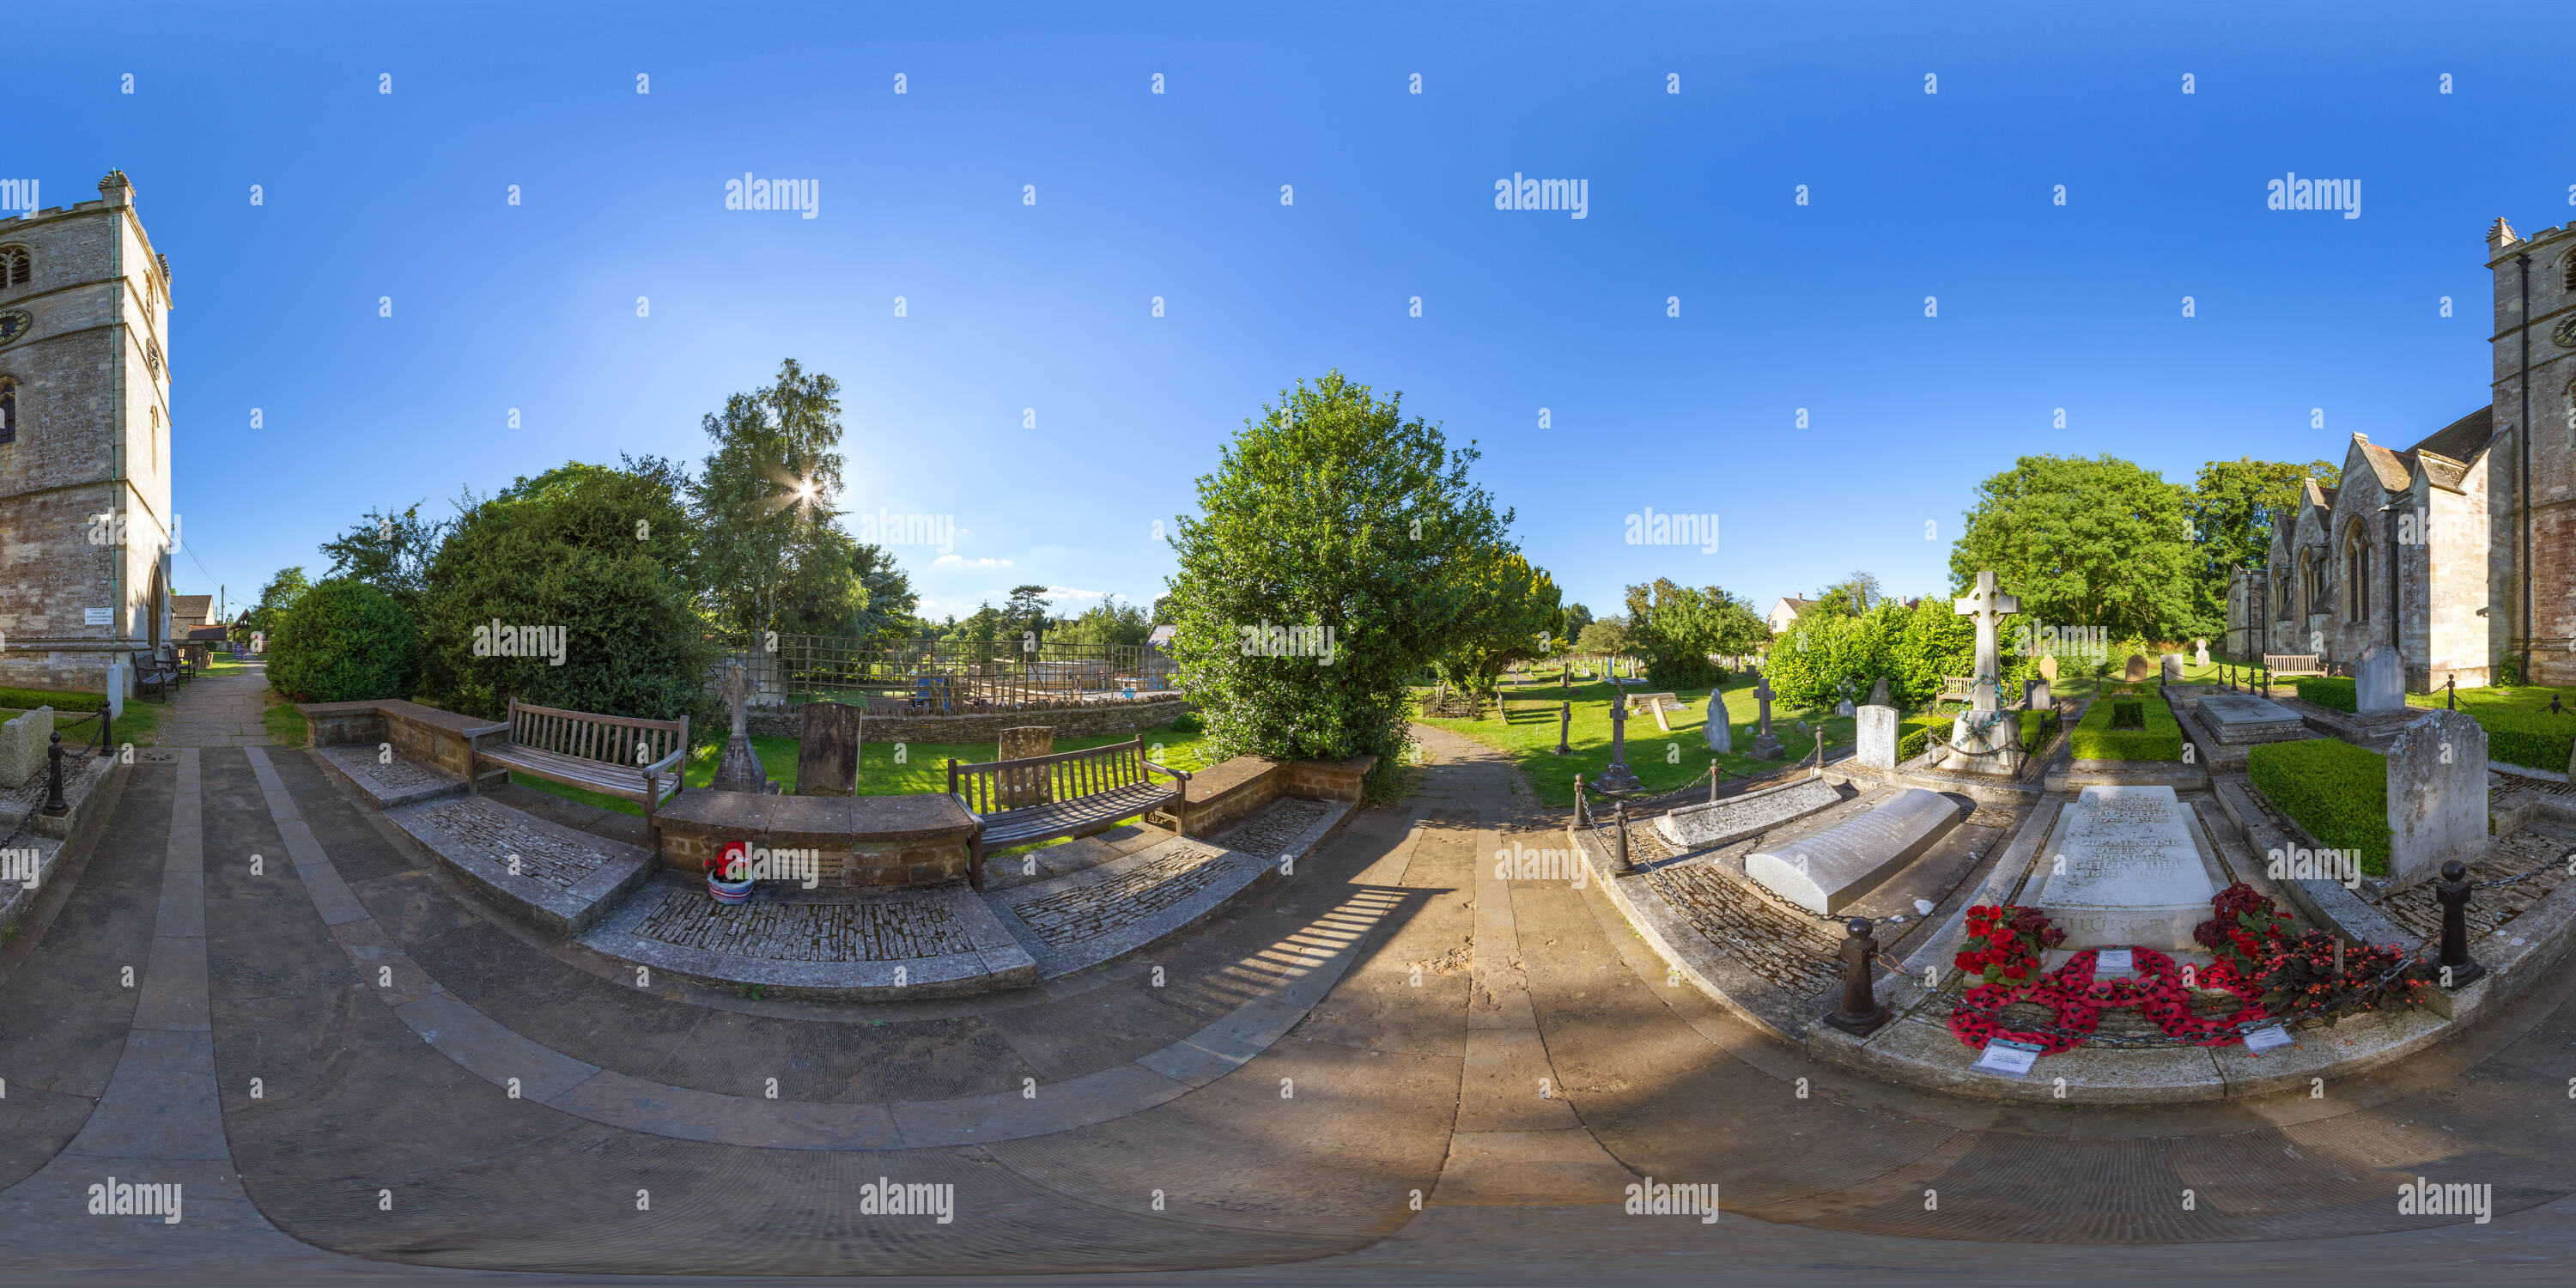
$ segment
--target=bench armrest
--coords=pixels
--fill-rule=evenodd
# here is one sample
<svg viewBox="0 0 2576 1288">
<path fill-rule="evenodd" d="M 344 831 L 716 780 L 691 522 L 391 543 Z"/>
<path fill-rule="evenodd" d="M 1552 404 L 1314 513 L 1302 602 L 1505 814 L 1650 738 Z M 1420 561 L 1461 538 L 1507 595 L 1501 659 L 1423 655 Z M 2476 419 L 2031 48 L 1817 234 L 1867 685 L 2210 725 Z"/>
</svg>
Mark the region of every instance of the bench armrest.
<svg viewBox="0 0 2576 1288">
<path fill-rule="evenodd" d="M 684 760 L 688 749 L 682 748 L 652 763 L 638 767 L 640 772 L 650 774 L 668 771 Z"/>
<path fill-rule="evenodd" d="M 1161 773 L 1173 778 L 1185 787 L 1191 776 L 1190 772 L 1173 769 L 1148 759 L 1142 762 L 1148 774 Z"/>
</svg>

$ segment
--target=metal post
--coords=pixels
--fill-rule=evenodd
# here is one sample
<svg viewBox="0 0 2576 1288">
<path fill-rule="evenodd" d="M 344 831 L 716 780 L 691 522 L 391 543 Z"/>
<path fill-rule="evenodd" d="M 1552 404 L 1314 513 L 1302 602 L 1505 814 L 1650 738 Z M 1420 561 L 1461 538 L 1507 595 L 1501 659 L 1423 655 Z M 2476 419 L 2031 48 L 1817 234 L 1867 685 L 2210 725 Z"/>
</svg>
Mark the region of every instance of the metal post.
<svg viewBox="0 0 2576 1288">
<path fill-rule="evenodd" d="M 1623 798 L 1617 802 L 1615 816 L 1614 847 L 1615 870 L 1623 874 L 1633 873 L 1639 870 L 1631 858 L 1627 828 L 1627 802 Z"/>
<path fill-rule="evenodd" d="M 1892 1014 L 1875 1000 L 1871 969 L 1879 951 L 1870 920 L 1854 918 L 1847 922 L 1847 937 L 1838 954 L 1846 967 L 1843 994 L 1839 1009 L 1824 1018 L 1828 1025 L 1857 1036 L 1869 1034 L 1889 1020 Z"/>
<path fill-rule="evenodd" d="M 1825 762 L 1824 736 L 1820 725 L 1815 731 L 1816 748 L 1815 753 L 1815 766 L 1810 778 L 1821 778 Z"/>
<path fill-rule="evenodd" d="M 47 799 L 42 808 L 42 813 L 51 817 L 58 817 L 67 813 L 68 807 L 64 796 L 63 787 L 61 733 L 56 731 L 50 734 L 48 750 L 49 778 Z"/>
<path fill-rule="evenodd" d="M 2446 709 L 2456 710 L 2456 702 L 2455 693 L 2456 677 L 2455 673 L 2446 677 Z"/>
<path fill-rule="evenodd" d="M 1570 754 L 1570 746 L 1568 740 L 1568 732 L 1570 728 L 1570 701 L 1561 702 L 1560 719 L 1560 742 L 1553 754 L 1562 755 Z"/>
<path fill-rule="evenodd" d="M 1588 824 L 1583 776 L 1578 774 L 1574 779 L 1574 795 L 1575 825 L 1579 827 Z"/>
<path fill-rule="evenodd" d="M 2442 927 L 2439 963 L 2443 987 L 2454 989 L 2462 988 L 2482 977 L 2487 969 L 2469 957 L 2467 945 L 2466 910 L 2473 889 L 2465 879 L 2466 866 L 2455 859 L 2445 863 L 2441 870 L 2442 880 L 2436 885 L 2436 897 L 2442 908 Z"/>
<path fill-rule="evenodd" d="M 1718 757 L 1713 753 L 1709 774 L 1710 782 L 1709 803 L 1714 804 L 1719 800 L 1719 786 L 1722 773 Z"/>
</svg>

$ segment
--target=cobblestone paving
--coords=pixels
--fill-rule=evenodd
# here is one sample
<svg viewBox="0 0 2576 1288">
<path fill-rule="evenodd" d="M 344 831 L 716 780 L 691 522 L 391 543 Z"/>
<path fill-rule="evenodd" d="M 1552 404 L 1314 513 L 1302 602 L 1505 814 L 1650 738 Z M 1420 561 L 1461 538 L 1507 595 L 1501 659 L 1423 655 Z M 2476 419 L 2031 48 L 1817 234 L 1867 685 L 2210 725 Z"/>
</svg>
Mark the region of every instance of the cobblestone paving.
<svg viewBox="0 0 2576 1288">
<path fill-rule="evenodd" d="M 588 847 L 572 843 L 513 820 L 522 816 L 477 798 L 464 798 L 436 806 L 423 815 L 448 836 L 483 849 L 505 864 L 514 855 L 520 861 L 519 874 L 567 892 L 601 865 L 605 855 Z"/>
<path fill-rule="evenodd" d="M 1797 996 L 1814 996 L 1836 983 L 1841 973 L 1834 959 L 1840 938 L 1827 932 L 1826 924 L 1764 897 L 1723 875 L 1711 859 L 1654 870 L 1646 879 L 1666 902 L 1684 914 L 1693 927 L 1759 976 Z"/>
<path fill-rule="evenodd" d="M 1251 819 L 1225 836 L 1224 843 L 1228 848 L 1255 855 L 1270 856 L 1286 852 L 1288 846 L 1298 835 L 1324 818 L 1331 810 L 1324 802 L 1285 797 L 1268 805 Z"/>
<path fill-rule="evenodd" d="M 2533 831 L 2522 831 L 2498 840 L 2483 859 L 2469 866 L 2468 879 L 2473 882 L 2499 880 L 2539 869 L 2533 877 L 2513 884 L 2474 890 L 2467 911 L 2468 932 L 2472 942 L 2516 918 L 2569 877 L 2563 858 L 2571 848 L 2563 840 Z M 2442 911 L 2435 897 L 2434 883 L 2427 882 L 2380 901 L 2380 908 L 2418 939 L 2440 933 Z"/>
<path fill-rule="evenodd" d="M 641 920 L 633 934 L 674 945 L 746 957 L 787 961 L 891 961 L 970 952 L 973 944 L 949 910 L 936 902 L 895 900 L 836 903 L 812 902 L 755 902 L 731 906 L 716 904 L 692 884 L 666 889 L 660 904 Z"/>
<path fill-rule="evenodd" d="M 1047 947 L 1061 951 L 1084 939 L 1112 934 L 1177 903 L 1212 883 L 1221 873 L 1222 851 L 1208 845 L 1176 844 L 1125 874 L 1090 885 L 1011 904 L 1012 910 Z"/>
<path fill-rule="evenodd" d="M 389 763 L 379 761 L 376 755 L 362 750 L 355 754 L 335 756 L 334 761 L 344 770 L 367 780 L 383 795 L 394 795 L 419 788 L 438 786 L 451 781 L 415 763 L 398 756 Z"/>
</svg>

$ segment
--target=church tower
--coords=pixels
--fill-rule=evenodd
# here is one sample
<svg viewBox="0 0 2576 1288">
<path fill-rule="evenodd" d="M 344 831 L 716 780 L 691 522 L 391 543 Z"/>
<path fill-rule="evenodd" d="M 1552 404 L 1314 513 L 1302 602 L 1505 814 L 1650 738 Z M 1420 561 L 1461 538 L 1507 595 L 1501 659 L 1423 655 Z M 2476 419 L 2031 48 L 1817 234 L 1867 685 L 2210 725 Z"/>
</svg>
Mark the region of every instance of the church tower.
<svg viewBox="0 0 2576 1288">
<path fill-rule="evenodd" d="M 121 171 L 112 171 L 98 184 L 99 199 L 0 219 L 0 685 L 103 691 L 110 663 L 168 639 L 170 558 L 178 520 L 171 513 L 171 425 L 166 320 L 172 304 L 169 266 L 153 249 L 134 206 L 134 189 Z"/>
<path fill-rule="evenodd" d="M 2576 685 L 2576 223 L 2521 237 L 2500 217 L 2489 230 L 2488 245 L 2496 292 L 2492 347 L 2494 378 L 2489 600 L 2499 658 L 2520 662 L 2525 683 Z"/>
</svg>

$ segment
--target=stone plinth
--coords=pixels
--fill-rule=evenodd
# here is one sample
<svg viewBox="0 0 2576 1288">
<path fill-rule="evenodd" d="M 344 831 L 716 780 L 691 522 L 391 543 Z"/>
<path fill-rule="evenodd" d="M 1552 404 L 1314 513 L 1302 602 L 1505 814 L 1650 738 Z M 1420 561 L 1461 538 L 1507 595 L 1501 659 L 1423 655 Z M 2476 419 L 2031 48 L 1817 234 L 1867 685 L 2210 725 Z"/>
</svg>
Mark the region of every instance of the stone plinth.
<svg viewBox="0 0 2576 1288">
<path fill-rule="evenodd" d="M 2297 739 L 2310 736 L 2299 714 L 2271 700 L 2249 693 L 2232 693 L 2221 690 L 2204 692 L 2197 698 L 2196 713 L 2221 744 L 2240 745 Z"/>
<path fill-rule="evenodd" d="M 816 797 L 698 789 L 682 792 L 659 810 L 654 821 L 663 865 L 689 875 L 700 874 L 726 843 L 738 839 L 768 852 L 814 850 L 822 885 L 894 888 L 967 880 L 975 821 L 952 794 L 934 793 L 879 797 Z"/>
<path fill-rule="evenodd" d="M 2024 761 L 2019 742 L 2019 721 L 2013 712 L 1980 710 L 1965 713 L 1954 719 L 1949 744 L 1951 751 L 1935 766 L 1949 772 L 2009 777 L 2018 775 Z"/>
<path fill-rule="evenodd" d="M 796 793 L 800 795 L 849 795 L 854 789 L 860 754 L 863 712 L 859 707 L 833 702 L 809 702 L 798 707 L 799 735 Z"/>
<path fill-rule="evenodd" d="M 1899 722 L 1898 714 L 1892 706 L 1871 705 L 1857 708 L 1857 761 L 1863 766 L 1882 769 L 1894 769 L 1898 759 Z"/>
<path fill-rule="evenodd" d="M 1834 786 L 1821 778 L 1804 778 L 1783 786 L 1764 789 L 1717 801 L 1674 809 L 1654 819 L 1656 830 L 1675 847 L 1686 852 L 1722 846 L 1752 836 L 1819 811 L 1845 799 Z"/>
<path fill-rule="evenodd" d="M 1944 795 L 1921 789 L 1907 789 L 1856 819 L 1813 836 L 1778 847 L 1768 847 L 1746 857 L 1746 875 L 1787 900 L 1811 911 L 1830 916 L 1857 902 L 1934 845 L 1960 822 L 1960 808 Z"/>
<path fill-rule="evenodd" d="M 53 731 L 53 710 L 48 706 L 42 706 L 0 723 L 0 789 L 15 789 L 47 771 L 49 736 Z"/>
<path fill-rule="evenodd" d="M 2464 712 L 2431 709 L 2399 735 L 2387 750 L 2387 820 L 2390 831 L 2389 876 L 2392 884 L 2402 885 L 2434 875 L 2445 860 L 2474 861 L 2489 841 L 2488 739 L 2485 730 Z"/>
<path fill-rule="evenodd" d="M 2193 949 L 2192 930 L 2211 915 L 2210 900 L 2218 893 L 2182 805 L 2171 786 L 2088 786 L 2060 821 L 2053 845 L 2038 858 L 2037 892 L 2023 896 L 2023 903 L 2041 908 L 2067 934 L 2064 949 L 2134 946 L 2170 951 Z"/>
</svg>

